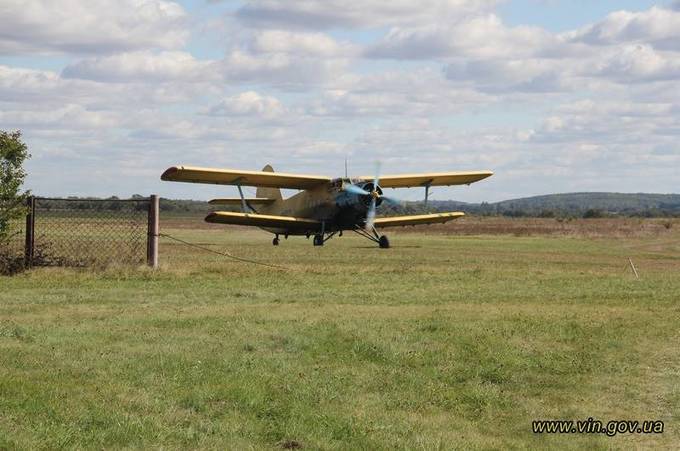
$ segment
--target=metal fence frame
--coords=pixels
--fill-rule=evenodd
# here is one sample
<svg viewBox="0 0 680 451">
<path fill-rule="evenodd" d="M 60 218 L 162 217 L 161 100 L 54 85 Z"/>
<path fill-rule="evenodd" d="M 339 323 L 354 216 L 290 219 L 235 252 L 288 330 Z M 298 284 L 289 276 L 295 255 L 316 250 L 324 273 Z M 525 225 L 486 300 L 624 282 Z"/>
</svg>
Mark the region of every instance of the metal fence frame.
<svg viewBox="0 0 680 451">
<path fill-rule="evenodd" d="M 36 231 L 35 227 L 36 211 L 36 201 L 44 200 L 49 201 L 80 202 L 84 201 L 91 202 L 118 202 L 116 203 L 148 201 L 147 222 L 147 232 L 146 261 L 147 265 L 155 269 L 158 268 L 159 263 L 158 252 L 158 247 L 160 230 L 159 225 L 159 212 L 160 200 L 158 195 L 152 195 L 148 198 L 138 199 L 71 199 L 39 197 L 32 196 L 27 199 L 27 212 L 25 224 L 25 246 L 24 263 L 26 268 L 30 268 L 34 266 L 35 256 L 35 239 Z"/>
</svg>

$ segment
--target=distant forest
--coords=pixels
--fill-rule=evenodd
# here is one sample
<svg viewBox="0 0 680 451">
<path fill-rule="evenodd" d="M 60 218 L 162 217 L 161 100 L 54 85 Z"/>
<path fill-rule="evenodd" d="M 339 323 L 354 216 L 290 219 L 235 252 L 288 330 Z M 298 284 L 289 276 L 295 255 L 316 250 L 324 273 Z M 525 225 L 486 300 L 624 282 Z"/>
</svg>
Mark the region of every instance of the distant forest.
<svg viewBox="0 0 680 451">
<path fill-rule="evenodd" d="M 427 207 L 421 202 L 405 202 L 400 206 L 382 205 L 379 210 L 382 215 L 417 214 L 427 212 L 462 211 L 469 214 L 485 216 L 534 217 L 576 217 L 593 218 L 623 216 L 648 217 L 680 217 L 680 194 L 612 193 L 570 193 L 546 195 L 510 200 L 493 203 L 468 203 L 451 200 L 447 201 L 430 201 Z M 162 198 L 160 206 L 162 212 L 183 215 L 204 214 L 216 208 L 204 201 L 166 199 Z M 84 203 L 78 207 L 71 203 L 71 207 L 82 209 L 95 208 L 93 204 Z M 136 195 L 132 198 L 143 198 L 143 196 Z M 106 208 L 100 204 L 96 208 Z M 85 198 L 70 198 L 77 199 L 87 200 Z M 116 200 L 112 196 L 109 200 Z"/>
<path fill-rule="evenodd" d="M 493 203 L 469 203 L 453 201 L 431 201 L 429 211 L 462 211 L 470 214 L 488 216 L 531 217 L 577 217 L 592 218 L 622 216 L 649 217 L 680 217 L 680 194 L 612 193 L 569 193 L 567 194 L 554 194 L 509 200 Z M 420 202 L 415 203 L 408 203 L 392 209 L 396 212 L 417 212 L 422 211 L 424 205 Z"/>
</svg>

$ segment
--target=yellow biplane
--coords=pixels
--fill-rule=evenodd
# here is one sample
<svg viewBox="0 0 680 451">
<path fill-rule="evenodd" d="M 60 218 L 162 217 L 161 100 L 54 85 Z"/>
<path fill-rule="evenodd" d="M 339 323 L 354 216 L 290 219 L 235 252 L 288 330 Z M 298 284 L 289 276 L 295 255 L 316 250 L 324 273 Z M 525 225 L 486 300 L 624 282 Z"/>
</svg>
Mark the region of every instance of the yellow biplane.
<svg viewBox="0 0 680 451">
<path fill-rule="evenodd" d="M 390 246 L 387 236 L 378 234 L 378 229 L 389 227 L 425 224 L 444 223 L 465 215 L 461 212 L 453 212 L 419 215 L 376 218 L 376 209 L 383 201 L 394 203 L 399 202 L 382 194 L 384 188 L 424 187 L 426 204 L 431 186 L 467 185 L 494 175 L 489 171 L 433 173 L 400 175 L 333 178 L 318 176 L 277 173 L 268 165 L 261 171 L 249 171 L 179 166 L 169 168 L 161 176 L 162 180 L 180 182 L 227 185 L 237 186 L 240 198 L 212 199 L 211 204 L 241 207 L 241 212 L 217 211 L 209 214 L 204 220 L 211 223 L 233 224 L 259 227 L 274 234 L 273 245 L 279 245 L 279 236 L 302 235 L 307 237 L 314 236 L 313 245 L 320 246 L 337 234 L 342 237 L 342 231 L 353 231 L 377 243 L 381 249 Z M 256 198 L 244 197 L 242 186 L 257 187 Z M 285 200 L 282 196 L 280 189 L 292 189 L 302 191 Z"/>
</svg>

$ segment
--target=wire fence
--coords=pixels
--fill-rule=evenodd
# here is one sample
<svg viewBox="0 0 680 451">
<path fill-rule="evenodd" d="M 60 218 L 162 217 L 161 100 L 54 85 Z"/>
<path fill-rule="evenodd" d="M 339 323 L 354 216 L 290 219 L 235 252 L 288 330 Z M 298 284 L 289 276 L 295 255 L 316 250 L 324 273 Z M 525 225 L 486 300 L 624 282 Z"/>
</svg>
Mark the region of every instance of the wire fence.
<svg viewBox="0 0 680 451">
<path fill-rule="evenodd" d="M 36 197 L 29 200 L 27 219 L 13 222 L 9 228 L 9 238 L 4 240 L 0 252 L 0 272 L 14 273 L 25 267 L 40 266 L 92 266 L 116 264 L 135 265 L 150 262 L 150 255 L 154 255 L 149 246 L 157 232 L 150 233 L 150 223 L 153 201 L 149 198 L 119 199 L 65 199 Z"/>
<path fill-rule="evenodd" d="M 161 236 L 187 246 L 222 256 L 238 262 L 254 264 L 280 270 L 289 270 L 281 266 L 240 257 L 226 251 L 219 251 L 166 234 L 160 234 L 159 223 L 160 199 L 154 195 L 149 198 L 117 199 L 45 198 L 33 197 L 29 199 L 26 217 L 11 222 L 0 240 L 0 274 L 14 274 L 24 269 L 37 266 L 66 266 L 75 267 L 121 265 L 137 265 L 145 263 L 154 268 L 158 268 L 158 240 Z"/>
<path fill-rule="evenodd" d="M 30 264 L 34 266 L 87 266 L 109 264 L 143 264 L 147 257 L 148 220 L 150 200 L 146 198 L 125 200 L 117 199 L 69 199 L 35 198 L 33 210 L 33 253 Z"/>
</svg>

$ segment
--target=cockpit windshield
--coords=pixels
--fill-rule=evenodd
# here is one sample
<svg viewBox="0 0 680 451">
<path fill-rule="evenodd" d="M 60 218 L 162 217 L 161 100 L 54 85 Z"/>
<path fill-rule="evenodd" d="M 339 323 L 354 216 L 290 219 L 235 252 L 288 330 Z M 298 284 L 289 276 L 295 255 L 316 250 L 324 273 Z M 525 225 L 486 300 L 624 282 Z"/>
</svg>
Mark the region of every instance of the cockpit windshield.
<svg viewBox="0 0 680 451">
<path fill-rule="evenodd" d="M 341 177 L 343 178 L 339 178 L 333 179 L 330 183 L 330 185 L 335 188 L 340 188 L 345 185 L 350 184 L 356 184 L 361 182 L 358 180 L 353 180 L 349 178 L 345 177 Z"/>
</svg>

